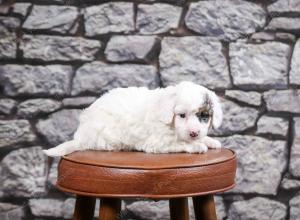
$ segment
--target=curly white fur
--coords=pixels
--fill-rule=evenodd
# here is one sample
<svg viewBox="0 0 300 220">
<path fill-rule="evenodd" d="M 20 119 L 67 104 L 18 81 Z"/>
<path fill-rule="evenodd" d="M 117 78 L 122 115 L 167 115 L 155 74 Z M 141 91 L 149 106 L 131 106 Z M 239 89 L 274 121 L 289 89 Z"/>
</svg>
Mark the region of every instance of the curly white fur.
<svg viewBox="0 0 300 220">
<path fill-rule="evenodd" d="M 178 152 L 201 153 L 206 152 L 208 148 L 221 148 L 220 142 L 207 136 L 207 132 L 211 126 L 215 128 L 221 125 L 222 119 L 222 112 L 218 97 L 213 92 L 202 86 L 189 82 L 183 82 L 177 85 L 152 90 L 142 87 L 118 88 L 112 90 L 101 97 L 81 113 L 80 118 L 80 123 L 73 140 L 64 143 L 56 147 L 43 151 L 49 156 L 62 156 L 76 151 L 80 151 L 90 149 L 114 151 L 125 150 L 136 150 L 151 153 L 161 153 Z"/>
</svg>

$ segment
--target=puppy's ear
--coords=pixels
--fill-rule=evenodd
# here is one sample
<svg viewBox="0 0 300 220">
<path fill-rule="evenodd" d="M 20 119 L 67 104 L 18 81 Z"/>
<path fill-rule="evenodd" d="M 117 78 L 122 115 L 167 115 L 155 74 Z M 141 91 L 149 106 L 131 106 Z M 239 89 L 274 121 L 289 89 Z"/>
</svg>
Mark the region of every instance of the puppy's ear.
<svg viewBox="0 0 300 220">
<path fill-rule="evenodd" d="M 176 87 L 170 86 L 161 91 L 161 93 L 158 98 L 157 101 L 156 109 L 154 111 L 156 118 L 160 121 L 166 124 L 171 124 L 174 116 L 174 112 L 176 97 L 176 93 L 175 88 Z"/>
<path fill-rule="evenodd" d="M 221 106 L 220 101 L 218 97 L 214 92 L 210 91 L 208 91 L 208 98 L 213 112 L 212 115 L 212 124 L 214 129 L 219 128 L 221 124 L 223 119 L 223 112 Z"/>
</svg>

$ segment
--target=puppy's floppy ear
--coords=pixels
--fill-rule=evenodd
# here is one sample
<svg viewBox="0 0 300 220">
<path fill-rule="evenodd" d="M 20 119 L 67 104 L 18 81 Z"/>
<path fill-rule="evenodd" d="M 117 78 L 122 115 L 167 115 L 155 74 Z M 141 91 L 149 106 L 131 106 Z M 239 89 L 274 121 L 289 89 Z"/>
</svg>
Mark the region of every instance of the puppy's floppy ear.
<svg viewBox="0 0 300 220">
<path fill-rule="evenodd" d="M 209 90 L 207 94 L 213 112 L 212 115 L 212 124 L 214 129 L 220 127 L 221 124 L 223 119 L 223 112 L 221 106 L 220 101 L 218 97 L 214 92 L 210 91 Z"/>
<path fill-rule="evenodd" d="M 176 97 L 176 91 L 175 87 L 171 86 L 170 86 L 161 91 L 161 92 L 157 100 L 155 101 L 157 101 L 154 112 L 155 117 L 160 121 L 166 124 L 171 124 L 174 116 L 174 112 Z"/>
</svg>

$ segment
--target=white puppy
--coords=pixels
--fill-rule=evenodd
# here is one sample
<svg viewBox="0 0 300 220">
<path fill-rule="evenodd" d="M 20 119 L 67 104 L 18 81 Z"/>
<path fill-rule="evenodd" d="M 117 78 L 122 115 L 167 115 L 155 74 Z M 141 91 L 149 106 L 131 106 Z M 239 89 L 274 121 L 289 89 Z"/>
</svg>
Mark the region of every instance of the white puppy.
<svg viewBox="0 0 300 220">
<path fill-rule="evenodd" d="M 118 88 L 112 90 L 104 95 L 83 111 L 80 117 L 80 123 L 73 140 L 64 143 L 56 147 L 43 151 L 49 156 L 62 156 L 76 151 L 80 151 L 89 149 L 113 151 L 126 150 L 134 150 L 152 153 L 186 152 L 193 153 L 204 153 L 210 148 L 221 148 L 220 142 L 207 136 L 208 131 L 211 126 L 215 128 L 219 127 L 222 121 L 223 116 L 219 100 L 215 93 L 203 87 L 190 82 L 181 82 L 179 85 L 152 90 L 142 87 Z"/>
</svg>

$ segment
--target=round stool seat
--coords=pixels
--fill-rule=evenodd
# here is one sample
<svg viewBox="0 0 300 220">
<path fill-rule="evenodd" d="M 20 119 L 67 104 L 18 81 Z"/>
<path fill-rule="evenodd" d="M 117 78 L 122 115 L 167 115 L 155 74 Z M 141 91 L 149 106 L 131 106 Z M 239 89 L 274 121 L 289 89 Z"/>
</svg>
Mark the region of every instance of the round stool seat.
<svg viewBox="0 0 300 220">
<path fill-rule="evenodd" d="M 64 156 L 59 163 L 57 186 L 60 190 L 81 195 L 101 197 L 116 197 L 120 198 L 129 197 L 138 197 L 162 199 L 167 198 L 185 197 L 210 194 L 227 190 L 233 188 L 235 184 L 236 162 L 236 156 L 234 152 L 228 149 L 222 148 L 223 149 L 211 150 L 204 154 L 175 153 L 165 154 L 151 154 L 140 152 L 118 152 L 96 151 L 87 151 L 77 152 Z"/>
</svg>

